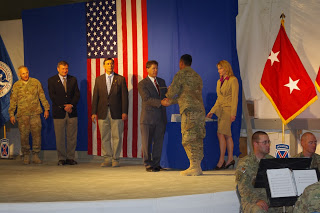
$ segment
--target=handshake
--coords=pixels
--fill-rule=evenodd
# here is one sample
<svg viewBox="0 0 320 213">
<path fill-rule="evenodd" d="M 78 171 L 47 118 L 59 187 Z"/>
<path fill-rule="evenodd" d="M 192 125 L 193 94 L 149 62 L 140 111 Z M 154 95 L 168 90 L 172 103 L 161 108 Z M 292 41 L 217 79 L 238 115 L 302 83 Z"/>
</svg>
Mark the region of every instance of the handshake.
<svg viewBox="0 0 320 213">
<path fill-rule="evenodd" d="M 170 102 L 171 101 L 167 98 L 163 98 L 165 99 L 161 100 L 161 105 L 166 106 L 166 107 L 170 105 L 171 105 Z"/>
</svg>

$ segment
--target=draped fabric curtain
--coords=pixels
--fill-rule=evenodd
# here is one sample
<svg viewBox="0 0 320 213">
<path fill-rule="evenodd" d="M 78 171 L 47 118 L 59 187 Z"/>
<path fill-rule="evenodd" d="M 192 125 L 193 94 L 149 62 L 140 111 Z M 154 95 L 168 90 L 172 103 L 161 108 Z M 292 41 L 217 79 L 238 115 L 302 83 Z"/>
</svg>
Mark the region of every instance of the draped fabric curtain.
<svg viewBox="0 0 320 213">
<path fill-rule="evenodd" d="M 286 16 L 285 21 L 285 29 L 287 34 L 301 61 L 314 84 L 320 64 L 319 50 L 320 48 L 320 41 L 319 37 L 320 31 L 320 21 L 319 17 L 320 5 L 320 0 L 305 1 L 295 0 L 239 0 L 239 14 L 237 18 L 237 46 L 239 58 L 241 74 L 243 81 L 245 94 L 247 99 L 252 99 L 255 103 L 255 118 L 280 118 L 268 99 L 259 88 L 259 85 L 265 64 L 270 53 L 278 33 L 280 26 L 280 16 L 283 12 Z M 320 105 L 319 99 L 296 118 L 320 118 L 320 113 L 319 109 Z"/>
</svg>

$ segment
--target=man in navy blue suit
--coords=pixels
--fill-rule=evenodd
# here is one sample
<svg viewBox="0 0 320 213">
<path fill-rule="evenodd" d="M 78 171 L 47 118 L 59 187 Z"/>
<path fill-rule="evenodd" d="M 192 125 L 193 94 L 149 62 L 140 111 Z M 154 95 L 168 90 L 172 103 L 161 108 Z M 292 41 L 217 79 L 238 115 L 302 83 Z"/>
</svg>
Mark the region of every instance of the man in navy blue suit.
<svg viewBox="0 0 320 213">
<path fill-rule="evenodd" d="M 60 61 L 57 66 L 58 74 L 48 79 L 48 85 L 49 95 L 52 102 L 52 110 L 54 122 L 54 126 L 56 138 L 56 145 L 58 157 L 58 165 L 66 165 L 64 164 L 74 165 L 78 163 L 74 160 L 75 156 L 75 151 L 77 143 L 77 126 L 78 122 L 77 117 L 77 104 L 79 100 L 80 96 L 80 92 L 78 86 L 77 80 L 74 76 L 68 75 L 68 63 L 64 61 Z M 67 135 L 67 141 L 65 141 L 66 133 Z"/>
</svg>

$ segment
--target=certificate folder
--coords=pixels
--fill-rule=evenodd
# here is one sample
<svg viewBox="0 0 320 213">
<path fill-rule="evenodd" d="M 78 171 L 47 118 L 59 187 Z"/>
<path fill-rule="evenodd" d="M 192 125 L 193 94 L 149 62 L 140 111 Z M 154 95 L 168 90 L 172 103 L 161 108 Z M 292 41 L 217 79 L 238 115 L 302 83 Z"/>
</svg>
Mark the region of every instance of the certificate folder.
<svg viewBox="0 0 320 213">
<path fill-rule="evenodd" d="M 286 168 L 292 170 L 305 170 L 310 168 L 310 166 L 312 159 L 310 158 L 277 158 L 275 159 L 261 159 L 259 166 L 258 172 L 256 177 L 255 186 L 257 188 L 266 188 L 267 195 L 270 202 L 270 206 L 272 207 L 289 206 L 294 205 L 298 197 L 298 195 L 292 196 L 294 194 L 288 195 L 290 196 L 276 197 L 272 197 L 268 180 L 267 174 L 267 170 L 282 169 Z"/>
</svg>

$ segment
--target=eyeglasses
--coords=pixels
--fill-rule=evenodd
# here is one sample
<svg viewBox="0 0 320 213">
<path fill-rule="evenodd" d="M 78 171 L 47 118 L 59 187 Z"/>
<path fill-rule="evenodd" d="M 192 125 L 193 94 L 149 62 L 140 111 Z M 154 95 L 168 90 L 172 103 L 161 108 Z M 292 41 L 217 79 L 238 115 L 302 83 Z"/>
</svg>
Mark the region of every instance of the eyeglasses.
<svg viewBox="0 0 320 213">
<path fill-rule="evenodd" d="M 267 141 L 257 142 L 256 140 L 256 143 L 262 143 L 263 145 L 267 145 L 268 143 L 268 145 L 272 142 L 269 140 L 265 140 Z"/>
<path fill-rule="evenodd" d="M 314 144 L 317 145 L 317 141 L 309 141 L 308 144 L 310 145 Z"/>
</svg>

